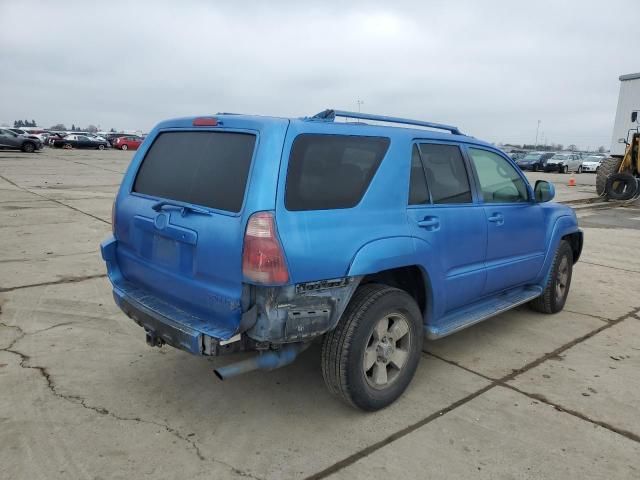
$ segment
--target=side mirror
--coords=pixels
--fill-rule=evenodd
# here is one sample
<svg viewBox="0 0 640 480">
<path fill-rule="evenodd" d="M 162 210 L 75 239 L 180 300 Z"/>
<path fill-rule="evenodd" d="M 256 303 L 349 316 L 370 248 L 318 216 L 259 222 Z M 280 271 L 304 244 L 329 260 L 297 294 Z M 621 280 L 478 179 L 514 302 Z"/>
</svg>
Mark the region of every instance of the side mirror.
<svg viewBox="0 0 640 480">
<path fill-rule="evenodd" d="M 638 118 L 638 111 L 633 111 L 631 114 L 631 122 L 636 122 Z"/>
<path fill-rule="evenodd" d="M 544 180 L 537 180 L 535 186 L 534 191 L 534 195 L 535 201 L 539 203 L 543 203 L 551 201 L 555 196 L 555 188 L 553 184 L 548 182 Z"/>
</svg>

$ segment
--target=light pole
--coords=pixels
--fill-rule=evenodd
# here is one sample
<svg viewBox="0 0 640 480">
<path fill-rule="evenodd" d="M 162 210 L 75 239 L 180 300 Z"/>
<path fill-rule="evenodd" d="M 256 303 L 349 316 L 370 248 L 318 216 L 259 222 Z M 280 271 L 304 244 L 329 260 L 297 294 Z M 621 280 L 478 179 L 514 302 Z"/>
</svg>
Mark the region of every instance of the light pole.
<svg viewBox="0 0 640 480">
<path fill-rule="evenodd" d="M 541 122 L 541 120 L 538 120 L 537 122 L 536 137 L 534 149 L 535 147 L 537 150 L 538 142 L 538 138 L 539 130 Z"/>
<path fill-rule="evenodd" d="M 358 99 L 356 103 L 357 103 L 358 109 L 358 113 L 361 113 L 361 105 L 364 104 L 364 101 L 363 101 L 359 99 Z"/>
</svg>

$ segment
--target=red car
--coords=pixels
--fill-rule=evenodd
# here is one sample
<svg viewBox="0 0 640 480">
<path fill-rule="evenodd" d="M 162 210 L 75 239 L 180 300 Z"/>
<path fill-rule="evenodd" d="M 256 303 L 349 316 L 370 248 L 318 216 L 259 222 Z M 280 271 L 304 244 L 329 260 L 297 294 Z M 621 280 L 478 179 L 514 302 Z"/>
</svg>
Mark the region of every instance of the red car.
<svg viewBox="0 0 640 480">
<path fill-rule="evenodd" d="M 144 139 L 138 136 L 122 136 L 124 137 L 119 137 L 114 140 L 112 144 L 114 148 L 124 150 L 137 150 L 139 146 L 140 146 Z"/>
</svg>

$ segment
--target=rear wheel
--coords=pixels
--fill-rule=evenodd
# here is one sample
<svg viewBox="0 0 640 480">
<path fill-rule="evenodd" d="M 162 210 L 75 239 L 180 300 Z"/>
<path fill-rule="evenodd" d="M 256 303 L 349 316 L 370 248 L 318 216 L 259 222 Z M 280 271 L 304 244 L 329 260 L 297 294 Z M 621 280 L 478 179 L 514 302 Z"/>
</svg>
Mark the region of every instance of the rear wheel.
<svg viewBox="0 0 640 480">
<path fill-rule="evenodd" d="M 534 164 L 532 168 L 533 173 L 534 172 L 537 172 L 538 170 L 538 165 L 536 164 Z"/>
<path fill-rule="evenodd" d="M 547 284 L 541 296 L 531 301 L 529 304 L 531 308 L 537 311 L 550 314 L 559 312 L 563 309 L 569 292 L 572 277 L 573 257 L 573 252 L 569 243 L 565 240 L 561 240 L 560 244 L 556 253 Z"/>
<path fill-rule="evenodd" d="M 121 150 L 125 151 L 128 150 L 128 146 L 125 144 L 121 146 Z"/>
<path fill-rule="evenodd" d="M 35 150 L 35 145 L 31 142 L 25 142 L 22 146 L 22 151 L 26 153 L 33 153 Z"/>
<path fill-rule="evenodd" d="M 606 185 L 608 177 L 613 174 L 618 172 L 619 169 L 622 162 L 622 158 L 610 157 L 603 160 L 597 170 L 596 183 L 596 192 L 599 197 L 605 195 L 606 189 Z"/>
<path fill-rule="evenodd" d="M 583 168 L 582 165 L 580 165 L 577 170 L 577 173 L 580 174 L 583 172 Z"/>
<path fill-rule="evenodd" d="M 67 143 L 68 144 L 64 144 L 63 147 L 65 149 L 71 149 L 73 148 L 72 145 Z"/>
<path fill-rule="evenodd" d="M 561 170 L 562 173 L 567 174 L 569 171 L 569 167 L 566 165 L 562 167 Z"/>
<path fill-rule="evenodd" d="M 414 299 L 402 290 L 378 284 L 368 284 L 359 288 L 352 298 L 336 328 L 325 335 L 322 351 L 322 372 L 328 389 L 346 403 L 364 410 L 372 411 L 386 407 L 398 398 L 405 390 L 413 377 L 419 361 L 423 338 L 422 316 Z"/>
<path fill-rule="evenodd" d="M 98 147 L 99 150 L 104 150 L 105 148 L 106 147 L 102 144 L 101 143 Z"/>
</svg>

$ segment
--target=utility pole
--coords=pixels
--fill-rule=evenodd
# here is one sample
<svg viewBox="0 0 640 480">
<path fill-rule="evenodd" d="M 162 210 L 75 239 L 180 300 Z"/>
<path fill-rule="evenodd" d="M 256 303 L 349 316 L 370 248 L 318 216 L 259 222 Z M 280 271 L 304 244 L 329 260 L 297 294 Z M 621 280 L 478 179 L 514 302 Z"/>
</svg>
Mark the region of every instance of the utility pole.
<svg viewBox="0 0 640 480">
<path fill-rule="evenodd" d="M 363 101 L 359 99 L 358 99 L 356 103 L 357 103 L 358 109 L 358 113 L 361 113 L 361 105 L 364 104 L 364 101 Z"/>
<path fill-rule="evenodd" d="M 537 122 L 536 137 L 535 144 L 534 148 L 537 149 L 538 143 L 538 138 L 539 130 L 541 122 L 541 120 L 538 120 Z"/>
</svg>

